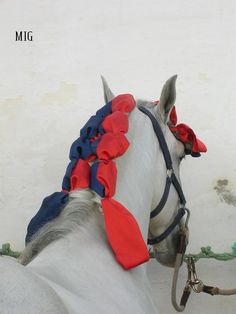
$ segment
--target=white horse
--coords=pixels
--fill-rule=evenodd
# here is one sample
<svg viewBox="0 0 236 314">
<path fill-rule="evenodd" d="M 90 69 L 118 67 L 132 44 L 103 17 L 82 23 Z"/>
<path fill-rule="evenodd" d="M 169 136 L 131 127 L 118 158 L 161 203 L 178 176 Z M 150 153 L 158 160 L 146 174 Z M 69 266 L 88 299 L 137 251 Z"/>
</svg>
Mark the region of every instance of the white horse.
<svg viewBox="0 0 236 314">
<path fill-rule="evenodd" d="M 26 247 L 18 262 L 8 257 L 0 257 L 0 313 L 8 314 L 69 313 L 104 314 L 109 313 L 126 314 L 157 314 L 158 312 L 152 300 L 145 264 L 128 271 L 123 270 L 116 261 L 107 240 L 100 205 L 100 197 L 94 192 L 88 189 L 74 191 L 70 195 L 70 202 L 56 219 L 42 227 L 35 237 Z M 138 223 L 144 239 L 156 237 L 164 231 L 176 213 L 179 205 L 179 198 L 174 188 L 170 187 L 170 192 L 166 205 L 159 215 L 150 220 L 150 212 L 156 205 L 162 196 L 166 178 L 166 166 L 160 147 L 149 118 L 136 107 L 129 115 L 129 129 L 127 136 L 130 143 L 129 150 L 116 161 L 118 173 L 116 192 L 114 198 L 129 209 L 136 219 Z M 150 110 L 160 124 L 170 151 L 173 163 L 173 168 L 178 179 L 180 161 L 184 154 L 184 145 L 174 137 L 167 125 L 170 111 L 175 103 L 175 87 L 176 75 L 167 81 L 162 90 L 159 106 L 154 103 L 145 101 L 138 101 L 138 105 L 144 106 Z M 176 255 L 176 248 L 179 226 L 177 226 L 169 236 L 154 248 L 157 254 L 157 260 L 167 266 L 173 266 Z M 104 80 L 104 86 L 105 102 L 114 97 Z"/>
</svg>

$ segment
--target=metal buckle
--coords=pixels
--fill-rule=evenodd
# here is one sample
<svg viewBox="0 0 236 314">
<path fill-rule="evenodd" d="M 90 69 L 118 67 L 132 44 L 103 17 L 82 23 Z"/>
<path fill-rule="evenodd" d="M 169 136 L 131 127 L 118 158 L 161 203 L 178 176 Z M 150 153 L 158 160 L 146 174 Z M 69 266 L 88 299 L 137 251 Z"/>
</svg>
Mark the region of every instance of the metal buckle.
<svg viewBox="0 0 236 314">
<path fill-rule="evenodd" d="M 187 216 L 185 222 L 185 227 L 188 231 L 188 224 L 190 217 L 190 210 L 184 206 L 185 207 L 183 207 L 186 212 L 187 212 Z"/>
<path fill-rule="evenodd" d="M 201 288 L 203 285 L 202 281 L 198 279 L 195 267 L 195 263 L 193 258 L 191 257 L 189 257 L 187 262 L 188 272 L 188 278 L 186 283 L 186 287 L 190 287 L 194 292 L 199 293 L 201 292 Z"/>
</svg>

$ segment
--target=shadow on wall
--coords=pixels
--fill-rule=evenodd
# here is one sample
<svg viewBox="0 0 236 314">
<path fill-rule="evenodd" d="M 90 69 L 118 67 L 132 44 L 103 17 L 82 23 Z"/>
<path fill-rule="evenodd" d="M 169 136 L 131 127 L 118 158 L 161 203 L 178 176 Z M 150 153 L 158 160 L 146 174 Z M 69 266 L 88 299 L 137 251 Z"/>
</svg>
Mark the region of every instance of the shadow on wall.
<svg viewBox="0 0 236 314">
<path fill-rule="evenodd" d="M 219 179 L 214 187 L 218 196 L 222 203 L 223 202 L 224 202 L 229 205 L 236 207 L 236 195 L 232 190 L 228 179 Z"/>
</svg>

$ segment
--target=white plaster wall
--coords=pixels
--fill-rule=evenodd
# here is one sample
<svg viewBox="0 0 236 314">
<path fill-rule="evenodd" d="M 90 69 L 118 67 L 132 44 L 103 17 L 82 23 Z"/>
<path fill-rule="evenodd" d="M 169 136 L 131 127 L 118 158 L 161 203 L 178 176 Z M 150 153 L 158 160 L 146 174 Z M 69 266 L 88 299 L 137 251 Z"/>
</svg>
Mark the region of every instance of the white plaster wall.
<svg viewBox="0 0 236 314">
<path fill-rule="evenodd" d="M 199 159 L 187 158 L 182 165 L 182 181 L 192 215 L 190 223 L 191 233 L 189 252 L 197 252 L 201 246 L 210 245 L 218 252 L 228 251 L 235 240 L 236 200 L 236 124 L 236 91 L 235 84 L 236 62 L 236 3 L 232 0 L 223 1 L 209 0 L 124 1 L 118 0 L 84 1 L 66 0 L 50 1 L 7 1 L 1 0 L 0 5 L 0 230 L 0 243 L 10 242 L 17 251 L 23 249 L 25 232 L 28 221 L 37 210 L 45 196 L 59 189 L 68 159 L 68 151 L 73 140 L 77 138 L 81 127 L 103 102 L 100 74 L 105 76 L 116 93 L 132 92 L 136 97 L 158 100 L 163 82 L 176 72 L 179 76 L 177 87 L 177 109 L 180 121 L 188 123 L 208 146 L 208 153 Z M 223 263 L 203 260 L 198 267 L 199 276 L 207 283 L 230 287 L 236 286 L 236 262 Z M 172 271 L 153 262 L 149 262 L 149 272 L 157 304 L 163 314 L 174 313 L 170 303 L 170 286 Z M 236 304 L 235 297 L 212 297 L 205 295 L 193 295 L 185 313 L 235 313 Z M 33 30 L 33 42 L 15 42 L 16 30 Z M 215 188 L 218 180 L 227 180 L 226 192 L 217 195 Z M 185 281 L 185 269 L 181 273 L 181 285 Z"/>
</svg>

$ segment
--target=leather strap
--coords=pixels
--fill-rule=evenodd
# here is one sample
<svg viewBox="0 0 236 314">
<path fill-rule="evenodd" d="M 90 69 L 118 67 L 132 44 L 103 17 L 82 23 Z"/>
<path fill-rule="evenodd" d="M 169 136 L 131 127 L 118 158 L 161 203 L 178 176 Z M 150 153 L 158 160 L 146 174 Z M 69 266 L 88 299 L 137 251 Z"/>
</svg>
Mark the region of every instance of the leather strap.
<svg viewBox="0 0 236 314">
<path fill-rule="evenodd" d="M 178 211 L 177 215 L 175 216 L 173 221 L 167 228 L 163 233 L 156 237 L 152 239 L 148 239 L 148 244 L 152 245 L 157 244 L 164 240 L 174 229 L 180 222 L 182 218 L 185 214 L 186 211 L 185 208 L 180 208 Z"/>
<path fill-rule="evenodd" d="M 169 195 L 170 189 L 172 182 L 177 192 L 180 199 L 181 204 L 184 206 L 186 202 L 182 188 L 173 170 L 172 165 L 172 161 L 170 153 L 164 135 L 160 126 L 158 122 L 150 111 L 144 107 L 139 107 L 140 112 L 141 111 L 149 117 L 151 121 L 154 131 L 158 139 L 164 158 L 166 165 L 167 171 L 167 175 L 166 182 L 163 194 L 159 203 L 151 212 L 150 214 L 150 218 L 153 218 L 159 214 L 164 207 L 167 201 Z"/>
</svg>

